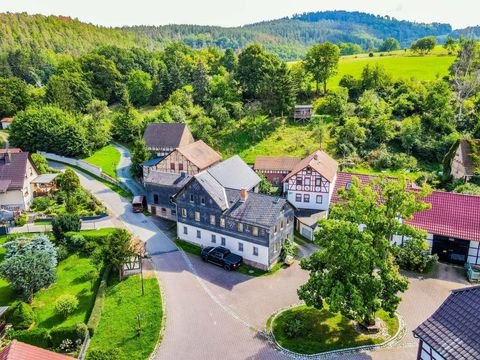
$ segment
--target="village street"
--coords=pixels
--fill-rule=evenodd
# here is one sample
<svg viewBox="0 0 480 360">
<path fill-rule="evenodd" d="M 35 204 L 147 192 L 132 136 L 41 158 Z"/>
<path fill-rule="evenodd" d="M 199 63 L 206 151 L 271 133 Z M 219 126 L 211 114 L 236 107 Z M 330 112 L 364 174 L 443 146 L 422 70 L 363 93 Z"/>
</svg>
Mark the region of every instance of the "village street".
<svg viewBox="0 0 480 360">
<path fill-rule="evenodd" d="M 272 313 L 282 308 L 298 302 L 296 290 L 308 277 L 299 267 L 298 263 L 271 276 L 253 278 L 234 272 L 226 272 L 222 269 L 201 262 L 198 258 L 179 251 L 168 235 L 157 226 L 157 221 L 142 214 L 134 214 L 128 201 L 120 197 L 103 184 L 78 171 L 83 186 L 104 203 L 111 212 L 114 225 L 127 228 L 138 238 L 147 243 L 147 249 L 152 256 L 152 261 L 163 291 L 166 316 L 165 330 L 162 341 L 153 358 L 160 359 L 280 359 L 289 358 L 274 349 L 266 340 L 262 332 L 267 320 Z M 411 277 L 409 290 L 405 294 L 399 310 L 407 325 L 406 335 L 394 348 L 364 353 L 357 353 L 327 358 L 356 359 L 415 359 L 417 343 L 410 331 L 434 312 L 452 289 L 464 286 L 461 269 L 440 265 L 432 278 Z M 129 167 L 128 151 L 123 150 L 121 164 L 124 169 Z"/>
</svg>

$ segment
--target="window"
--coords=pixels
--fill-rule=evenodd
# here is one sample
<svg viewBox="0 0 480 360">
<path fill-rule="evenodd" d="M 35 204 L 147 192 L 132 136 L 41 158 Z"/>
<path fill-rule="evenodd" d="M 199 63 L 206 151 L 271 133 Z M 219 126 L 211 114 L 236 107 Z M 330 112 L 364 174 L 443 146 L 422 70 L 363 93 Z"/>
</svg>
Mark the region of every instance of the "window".
<svg viewBox="0 0 480 360">
<path fill-rule="evenodd" d="M 307 174 L 311 174 L 312 173 L 312 169 L 311 168 L 307 168 L 306 171 Z"/>
<path fill-rule="evenodd" d="M 244 228 L 243 224 L 241 223 L 237 223 L 237 229 L 239 232 L 243 232 Z"/>
<path fill-rule="evenodd" d="M 286 222 L 287 227 L 290 223 L 290 218 L 287 218 L 286 221 Z"/>
<path fill-rule="evenodd" d="M 195 236 L 199 239 L 201 239 L 201 231 L 199 230 L 197 230 L 197 236 Z"/>
<path fill-rule="evenodd" d="M 182 212 L 182 217 L 185 218 L 187 217 L 187 209 L 183 208 L 182 207 L 181 214 Z"/>
<path fill-rule="evenodd" d="M 273 177 L 273 183 L 274 185 L 278 185 L 280 181 L 278 176 L 274 176 L 276 177 Z"/>
<path fill-rule="evenodd" d="M 183 171 L 183 163 L 179 163 L 178 168 L 179 171 Z"/>
<path fill-rule="evenodd" d="M 316 202 L 317 204 L 321 204 L 323 203 L 323 199 L 322 195 L 317 195 L 316 198 Z"/>
<path fill-rule="evenodd" d="M 195 212 L 195 221 L 199 222 L 200 220 L 200 212 L 196 211 Z"/>
<path fill-rule="evenodd" d="M 278 231 L 278 227 L 276 224 L 274 227 L 274 233 L 275 235 Z"/>
<path fill-rule="evenodd" d="M 220 226 L 223 228 L 225 228 L 225 219 L 224 218 L 220 218 Z"/>
<path fill-rule="evenodd" d="M 296 185 L 301 185 L 303 184 L 303 180 L 301 176 L 297 176 L 296 179 Z"/>
<path fill-rule="evenodd" d="M 320 186 L 321 184 L 321 179 L 320 178 L 316 178 L 315 181 L 315 186 Z"/>
<path fill-rule="evenodd" d="M 302 200 L 302 195 L 300 194 L 296 194 L 296 199 L 295 197 L 296 202 L 301 202 Z"/>
<path fill-rule="evenodd" d="M 243 243 L 239 242 L 238 245 L 238 251 L 244 252 L 243 251 Z"/>
<path fill-rule="evenodd" d="M 211 236 L 211 241 L 212 243 L 216 243 L 216 236 L 217 235 L 213 234 Z"/>
<path fill-rule="evenodd" d="M 183 228 L 183 233 L 187 235 L 188 233 L 188 229 L 185 225 Z"/>
<path fill-rule="evenodd" d="M 305 185 L 308 186 L 310 185 L 310 178 L 305 178 Z"/>
<path fill-rule="evenodd" d="M 307 203 L 310 202 L 310 195 L 308 194 L 304 194 L 303 199 L 303 201 Z"/>
<path fill-rule="evenodd" d="M 175 170 L 175 163 L 170 163 L 170 170 L 176 171 Z"/>
<path fill-rule="evenodd" d="M 254 236 L 258 236 L 258 227 L 254 226 L 252 228 L 252 233 Z"/>
<path fill-rule="evenodd" d="M 352 184 L 351 182 L 348 182 L 345 187 L 346 190 L 349 190 L 351 188 Z"/>
<path fill-rule="evenodd" d="M 153 196 L 153 200 L 154 204 L 159 204 L 159 196 L 158 194 L 154 194 Z"/>
<path fill-rule="evenodd" d="M 280 224 L 280 228 L 282 231 L 284 227 L 284 223 L 282 220 Z"/>
<path fill-rule="evenodd" d="M 255 247 L 254 245 L 253 250 L 253 254 L 254 256 L 258 256 L 258 247 Z"/>
<path fill-rule="evenodd" d="M 192 194 L 191 193 L 189 199 L 190 197 L 190 202 L 193 203 L 194 201 L 194 195 Z"/>
<path fill-rule="evenodd" d="M 210 215 L 210 224 L 215 225 L 216 221 L 215 222 L 215 217 L 214 215 Z"/>
<path fill-rule="evenodd" d="M 174 216 L 178 215 L 177 214 L 177 211 L 174 209 L 171 210 L 171 215 Z"/>
<path fill-rule="evenodd" d="M 226 238 L 225 237 L 221 237 L 221 246 L 226 246 Z"/>
<path fill-rule="evenodd" d="M 205 203 L 205 197 L 202 196 L 200 199 L 201 206 L 202 204 L 204 207 Z"/>
</svg>

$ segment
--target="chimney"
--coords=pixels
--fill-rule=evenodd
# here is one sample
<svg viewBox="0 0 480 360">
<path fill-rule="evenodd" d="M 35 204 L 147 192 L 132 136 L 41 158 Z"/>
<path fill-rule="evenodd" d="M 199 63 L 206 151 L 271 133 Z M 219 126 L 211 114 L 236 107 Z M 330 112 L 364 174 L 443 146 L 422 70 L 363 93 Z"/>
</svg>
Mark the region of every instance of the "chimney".
<svg viewBox="0 0 480 360">
<path fill-rule="evenodd" d="M 242 187 L 240 191 L 240 200 L 241 202 L 245 202 L 248 198 L 248 193 L 246 188 L 244 187 Z"/>
<path fill-rule="evenodd" d="M 318 160 L 318 153 L 315 153 L 313 158 L 315 159 L 313 160 Z"/>
</svg>

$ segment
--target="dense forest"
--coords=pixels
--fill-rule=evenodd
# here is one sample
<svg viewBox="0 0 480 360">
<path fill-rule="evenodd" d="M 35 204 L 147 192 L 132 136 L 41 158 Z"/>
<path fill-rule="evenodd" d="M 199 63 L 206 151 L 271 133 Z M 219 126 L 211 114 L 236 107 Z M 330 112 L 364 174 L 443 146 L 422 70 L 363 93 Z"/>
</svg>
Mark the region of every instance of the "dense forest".
<svg viewBox="0 0 480 360">
<path fill-rule="evenodd" d="M 443 41 L 451 32 L 453 37 L 457 38 L 461 35 L 478 34 L 474 30 L 452 32 L 451 26 L 447 24 L 423 24 L 406 21 L 401 21 L 388 17 L 376 16 L 357 12 L 335 11 L 320 12 L 300 14 L 291 17 L 232 28 L 190 25 L 140 26 L 117 28 L 109 28 L 88 24 L 66 17 L 19 14 L 0 14 L 0 52 L 19 47 L 36 51 L 41 50 L 48 50 L 76 55 L 85 53 L 103 45 L 113 45 L 124 48 L 139 47 L 153 50 L 162 49 L 171 42 L 181 41 L 194 49 L 199 49 L 213 46 L 223 49 L 231 48 L 238 51 L 251 44 L 260 44 L 268 51 L 276 54 L 283 60 L 295 60 L 303 57 L 310 46 L 322 42 L 331 42 L 341 46 L 344 55 L 362 52 L 376 48 L 386 39 L 391 37 L 398 40 L 402 48 L 409 47 L 413 41 L 421 37 L 434 36 Z"/>
</svg>

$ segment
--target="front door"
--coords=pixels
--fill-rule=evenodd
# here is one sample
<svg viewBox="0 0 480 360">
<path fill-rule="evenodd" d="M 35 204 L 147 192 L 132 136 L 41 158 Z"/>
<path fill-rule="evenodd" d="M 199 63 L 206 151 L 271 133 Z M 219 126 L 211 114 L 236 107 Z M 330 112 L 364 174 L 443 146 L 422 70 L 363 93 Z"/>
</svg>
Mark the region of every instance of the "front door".
<svg viewBox="0 0 480 360">
<path fill-rule="evenodd" d="M 468 253 L 469 247 L 469 241 L 458 239 L 454 239 L 442 236 L 434 235 L 433 239 L 432 254 L 437 254 L 440 261 L 445 262 L 461 265 L 464 265 L 467 260 Z"/>
<path fill-rule="evenodd" d="M 156 215 L 156 207 L 155 206 L 151 206 L 151 211 L 152 215 Z"/>
</svg>

